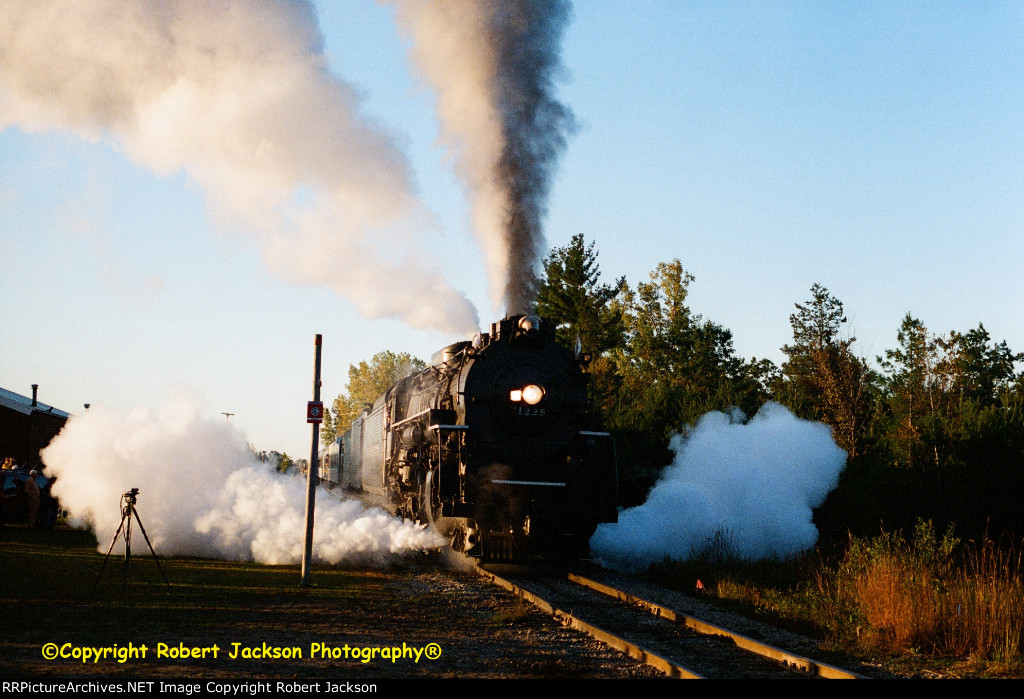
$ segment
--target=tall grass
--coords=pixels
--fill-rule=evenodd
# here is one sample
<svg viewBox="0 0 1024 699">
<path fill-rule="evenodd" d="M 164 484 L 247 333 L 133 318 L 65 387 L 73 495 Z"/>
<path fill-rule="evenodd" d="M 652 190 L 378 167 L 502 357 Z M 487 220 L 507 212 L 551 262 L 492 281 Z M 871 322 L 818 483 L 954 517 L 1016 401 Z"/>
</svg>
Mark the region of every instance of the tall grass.
<svg viewBox="0 0 1024 699">
<path fill-rule="evenodd" d="M 857 623 L 855 635 L 861 645 L 892 651 L 918 650 L 935 647 L 935 632 L 940 622 L 943 590 L 946 581 L 954 577 L 953 553 L 959 543 L 949 531 L 938 540 L 930 523 L 919 523 L 909 543 L 897 534 L 885 533 L 874 539 L 852 539 L 842 563 L 834 571 L 824 567 L 818 577 L 818 583 L 831 578 L 828 592 L 837 597 L 835 608 L 854 611 L 848 618 Z"/>
<path fill-rule="evenodd" d="M 1015 664 L 1021 662 L 1021 643 L 1024 632 L 1024 585 L 1022 581 L 1022 562 L 1020 554 L 1010 549 L 1001 549 L 988 539 L 978 544 L 972 544 L 967 551 L 965 564 L 966 574 L 951 583 L 942 601 L 943 605 L 940 628 L 943 651 L 955 654 L 965 654 Z"/>
<path fill-rule="evenodd" d="M 1024 616 L 1024 590 L 1020 555 L 1012 546 L 1001 547 L 989 539 L 963 544 L 949 531 L 937 538 L 930 522 L 919 522 L 910 540 L 894 534 L 884 534 L 871 540 L 853 539 L 842 563 L 834 569 L 823 568 L 816 580 L 822 596 L 833 596 L 833 608 L 843 610 L 857 625 L 855 634 L 861 647 L 896 652 L 909 650 L 1019 664 Z"/>
<path fill-rule="evenodd" d="M 924 653 L 996 663 L 1018 669 L 1024 664 L 1021 653 L 1024 636 L 1024 562 L 1018 548 L 1008 544 L 1000 545 L 988 538 L 964 543 L 955 537 L 952 528 L 938 536 L 930 522 L 919 522 L 912 534 L 883 533 L 873 538 L 851 537 L 845 550 L 829 559 L 817 552 L 785 561 L 751 562 L 729 555 L 728 536 L 716 537 L 704 552 L 697 552 L 688 563 L 666 563 L 651 570 L 662 581 L 674 577 L 686 587 L 699 575 L 711 594 L 806 631 L 814 629 L 840 649 L 875 653 Z"/>
</svg>

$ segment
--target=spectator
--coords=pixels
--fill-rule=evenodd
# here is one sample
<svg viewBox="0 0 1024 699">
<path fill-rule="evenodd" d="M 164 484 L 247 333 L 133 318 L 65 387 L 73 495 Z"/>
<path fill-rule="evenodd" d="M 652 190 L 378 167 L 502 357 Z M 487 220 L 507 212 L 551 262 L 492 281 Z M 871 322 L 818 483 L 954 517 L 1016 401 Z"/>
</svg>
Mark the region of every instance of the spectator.
<svg viewBox="0 0 1024 699">
<path fill-rule="evenodd" d="M 36 481 L 39 474 L 37 470 L 33 469 L 30 473 L 30 477 L 25 481 L 24 490 L 27 499 L 28 515 L 28 524 L 32 527 L 36 527 L 40 500 L 40 490 Z"/>
</svg>

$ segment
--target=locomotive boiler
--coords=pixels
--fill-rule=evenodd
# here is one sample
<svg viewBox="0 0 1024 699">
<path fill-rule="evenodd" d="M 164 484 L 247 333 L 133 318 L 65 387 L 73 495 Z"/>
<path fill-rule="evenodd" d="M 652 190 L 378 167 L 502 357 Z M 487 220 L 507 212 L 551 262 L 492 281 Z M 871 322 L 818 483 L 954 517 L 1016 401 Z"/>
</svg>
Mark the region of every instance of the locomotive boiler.
<svg viewBox="0 0 1024 699">
<path fill-rule="evenodd" d="M 470 341 L 458 342 L 435 353 L 428 368 L 397 383 L 376 399 L 322 457 L 321 478 L 375 498 L 396 514 L 435 526 L 457 551 L 490 559 L 587 555 L 589 539 L 598 523 L 616 521 L 617 478 L 612 440 L 588 411 L 586 356 L 557 344 L 553 327 L 532 315 L 507 317 Z"/>
</svg>

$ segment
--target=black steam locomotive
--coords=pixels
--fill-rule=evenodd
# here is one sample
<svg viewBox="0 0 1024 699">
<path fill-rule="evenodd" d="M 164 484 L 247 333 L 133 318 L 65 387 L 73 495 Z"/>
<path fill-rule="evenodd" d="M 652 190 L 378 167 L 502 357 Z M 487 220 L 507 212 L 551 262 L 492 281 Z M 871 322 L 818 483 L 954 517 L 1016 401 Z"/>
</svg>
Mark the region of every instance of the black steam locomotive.
<svg viewBox="0 0 1024 699">
<path fill-rule="evenodd" d="M 616 521 L 615 501 L 617 480 L 612 440 L 588 415 L 586 357 L 556 344 L 554 329 L 534 315 L 510 317 L 492 325 L 489 333 L 444 348 L 433 356 L 430 367 L 397 383 L 376 399 L 322 457 L 321 479 L 376 497 L 397 514 L 436 526 L 457 551 L 490 559 L 585 555 L 597 523 Z"/>
</svg>

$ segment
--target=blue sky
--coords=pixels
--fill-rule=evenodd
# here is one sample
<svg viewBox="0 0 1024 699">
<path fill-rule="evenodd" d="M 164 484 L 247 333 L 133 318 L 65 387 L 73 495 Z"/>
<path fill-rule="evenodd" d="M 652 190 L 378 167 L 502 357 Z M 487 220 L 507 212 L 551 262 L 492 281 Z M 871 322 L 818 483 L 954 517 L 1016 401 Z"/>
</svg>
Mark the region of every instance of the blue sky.
<svg viewBox="0 0 1024 699">
<path fill-rule="evenodd" d="M 576 4 L 563 44 L 564 76 L 557 93 L 580 123 L 556 172 L 545 230 L 549 246 L 563 245 L 577 232 L 596 243 L 605 277 L 643 281 L 659 262 L 679 258 L 696 279 L 691 288 L 691 309 L 732 330 L 738 353 L 781 361 L 780 347 L 790 339 L 789 315 L 819 282 L 844 302 L 859 353 L 871 358 L 894 346 L 901 317 L 910 311 L 936 333 L 985 325 L 994 339 L 1024 352 L 1024 286 L 1017 268 L 1024 257 L 1024 10 L 1019 3 L 697 3 L 600 1 Z M 212 416 L 227 411 L 255 446 L 308 456 L 310 431 L 302 416 L 311 393 L 313 334 L 324 334 L 323 396 L 343 391 L 349 365 L 386 348 L 424 357 L 459 336 L 361 317 L 351 302 L 323 285 L 290 282 L 267 268 L 258 239 L 237 224 L 226 228 L 210 210 L 207 191 L 183 168 L 157 174 L 128 155 L 120 140 L 102 132 L 89 140 L 65 130 L 34 130 L 14 124 L 0 131 L 0 386 L 25 394 L 38 382 L 41 399 L 75 414 L 86 401 L 115 407 L 158 406 L 177 391 L 194 393 Z M 330 71 L 360 91 L 363 112 L 396 136 L 407 157 L 419 197 L 436 219 L 419 244 L 435 254 L 447 281 L 476 304 L 482 324 L 494 320 L 480 251 L 471 234 L 468 200 L 439 141 L 432 92 L 412 73 L 388 7 L 353 1 L 316 4 Z"/>
</svg>

